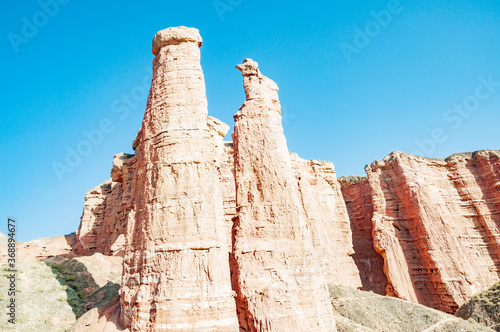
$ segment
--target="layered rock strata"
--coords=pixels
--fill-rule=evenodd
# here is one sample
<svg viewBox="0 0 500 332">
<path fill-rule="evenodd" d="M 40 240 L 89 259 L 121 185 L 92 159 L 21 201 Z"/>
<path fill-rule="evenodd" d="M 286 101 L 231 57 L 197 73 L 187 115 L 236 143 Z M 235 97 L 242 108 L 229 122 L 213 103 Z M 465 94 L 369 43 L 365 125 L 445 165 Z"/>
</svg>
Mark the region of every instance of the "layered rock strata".
<svg viewBox="0 0 500 332">
<path fill-rule="evenodd" d="M 224 217 L 226 225 L 226 233 L 228 241 L 228 252 L 232 253 L 232 231 L 233 219 L 236 215 L 236 196 L 234 170 L 234 147 L 232 142 L 224 142 L 223 149 L 223 153 L 221 157 L 220 177 L 222 193 L 223 197 Z"/>
<path fill-rule="evenodd" d="M 281 116 L 277 84 L 260 74 L 257 63 L 248 59 L 236 67 L 243 73 L 246 101 L 235 116 L 234 149 L 237 212 L 233 227 L 233 285 L 236 291 L 240 328 L 245 331 L 332 331 L 336 330 L 325 281 L 319 270 L 299 198 L 297 183 L 292 168 L 281 123 Z"/>
<path fill-rule="evenodd" d="M 373 243 L 373 237 L 372 233 L 373 229 L 372 219 L 373 215 L 371 189 L 366 177 L 343 177 L 339 179 L 344 200 L 349 214 L 354 254 L 352 256 L 360 274 L 363 290 L 370 291 L 383 295 L 395 295 L 389 285 L 384 270 L 384 259 L 375 249 Z"/>
<path fill-rule="evenodd" d="M 96 253 L 102 253 L 106 255 L 114 255 L 123 256 L 124 252 L 126 219 L 131 208 L 130 203 L 130 193 L 132 185 L 132 178 L 135 171 L 135 157 L 132 155 L 121 153 L 115 156 L 113 162 L 113 167 L 111 173 L 112 178 L 86 193 L 84 207 L 79 228 L 76 233 L 77 243 L 74 248 L 74 252 L 78 255 L 86 255 Z"/>
<path fill-rule="evenodd" d="M 372 204 L 360 203 L 363 199 L 345 185 L 344 196 L 358 197 L 349 208 L 351 216 L 360 215 L 350 220 L 355 224 L 369 224 L 371 219 L 374 247 L 384 260 L 384 270 L 388 280 L 387 290 L 401 298 L 452 313 L 472 295 L 489 287 L 499 280 L 500 273 L 499 250 L 500 204 L 500 153 L 495 151 L 482 151 L 474 153 L 453 155 L 445 160 L 422 158 L 398 152 L 391 153 L 383 160 L 366 167 Z"/>
<path fill-rule="evenodd" d="M 142 127 L 134 143 L 137 169 L 131 191 L 132 211 L 128 214 L 123 276 L 120 292 L 125 324 L 135 331 L 234 331 L 238 329 L 234 299 L 232 294 L 228 258 L 226 229 L 223 214 L 223 205 L 218 169 L 219 158 L 217 154 L 222 144 L 221 132 L 228 129 L 207 116 L 207 106 L 204 79 L 200 64 L 201 37 L 196 29 L 179 27 L 167 29 L 157 33 L 153 41 L 153 75 L 151 89 Z"/>
<path fill-rule="evenodd" d="M 73 250 L 76 243 L 76 238 L 75 233 L 67 235 L 48 238 L 41 238 L 18 244 L 16 255 L 16 260 L 19 262 L 35 262 L 58 256 L 67 258 L 71 258 L 76 256 Z M 7 262 L 7 250 L 2 250 L 3 262 Z"/>
<path fill-rule="evenodd" d="M 299 199 L 306 218 L 306 224 L 311 233 L 311 239 L 320 267 L 320 271 L 328 283 L 347 286 L 354 288 L 361 288 L 360 274 L 351 256 L 354 254 L 350 224 L 349 218 L 339 183 L 336 177 L 333 163 L 327 161 L 305 160 L 293 152 L 290 156 L 292 165 L 298 185 Z"/>
</svg>

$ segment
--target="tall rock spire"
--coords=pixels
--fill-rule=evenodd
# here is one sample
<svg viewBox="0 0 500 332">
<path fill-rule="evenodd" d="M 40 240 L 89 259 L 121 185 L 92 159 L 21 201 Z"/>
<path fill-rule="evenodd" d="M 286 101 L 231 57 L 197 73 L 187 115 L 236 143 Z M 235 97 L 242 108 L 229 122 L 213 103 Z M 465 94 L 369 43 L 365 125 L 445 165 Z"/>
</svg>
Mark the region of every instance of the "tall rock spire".
<svg viewBox="0 0 500 332">
<path fill-rule="evenodd" d="M 246 58 L 243 64 L 237 66 L 244 78 L 244 86 L 247 100 L 235 116 L 234 150 L 235 166 L 237 212 L 233 227 L 233 285 L 237 293 L 237 302 L 240 325 L 245 331 L 336 331 L 333 313 L 325 281 L 319 272 L 306 222 L 299 198 L 297 182 L 292 167 L 281 122 L 281 115 L 277 84 L 261 74 L 256 62 Z"/>
<path fill-rule="evenodd" d="M 142 127 L 134 143 L 137 161 L 137 171 L 131 194 L 133 209 L 128 218 L 126 233 L 126 248 L 121 293 L 121 301 L 125 323 L 133 331 L 238 331 L 234 298 L 232 294 L 227 250 L 228 246 L 223 214 L 221 187 L 217 168 L 218 158 L 216 144 L 220 133 L 215 133 L 211 121 L 207 116 L 207 105 L 204 78 L 200 62 L 200 48 L 202 40 L 197 29 L 178 27 L 159 31 L 154 38 L 152 50 L 154 55 L 152 84 Z"/>
</svg>

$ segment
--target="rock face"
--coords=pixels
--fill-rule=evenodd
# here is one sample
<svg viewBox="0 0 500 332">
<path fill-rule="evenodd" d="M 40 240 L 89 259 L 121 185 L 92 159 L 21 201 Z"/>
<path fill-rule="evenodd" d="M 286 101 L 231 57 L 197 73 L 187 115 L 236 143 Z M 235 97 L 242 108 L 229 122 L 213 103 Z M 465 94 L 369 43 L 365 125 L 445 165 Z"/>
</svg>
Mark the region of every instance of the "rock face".
<svg viewBox="0 0 500 332">
<path fill-rule="evenodd" d="M 363 288 L 363 290 L 370 291 L 383 295 L 395 295 L 389 285 L 384 270 L 384 258 L 374 249 L 372 232 L 373 228 L 372 220 L 373 214 L 371 190 L 368 181 L 366 177 L 344 177 L 339 179 L 342 188 L 342 192 L 350 219 L 350 226 L 352 230 L 352 238 L 354 253 L 352 256 L 359 271 Z"/>
<path fill-rule="evenodd" d="M 132 179 L 135 172 L 135 164 L 136 158 L 132 155 L 121 153 L 114 156 L 113 167 L 111 173 L 112 178 L 102 184 L 87 192 L 85 199 L 85 203 L 80 225 L 76 234 L 77 242 L 73 250 L 78 255 L 86 255 L 96 253 L 102 253 L 106 255 L 112 255 L 123 256 L 124 252 L 126 218 L 131 209 L 130 202 L 130 195 L 132 184 Z"/>
<path fill-rule="evenodd" d="M 77 320 L 75 324 L 71 328 L 68 332 L 89 332 L 102 331 L 109 332 L 128 331 L 128 329 L 124 328 L 120 320 L 120 314 L 121 310 L 119 297 L 116 297 L 114 300 L 107 303 L 99 308 L 94 308 L 90 310 Z"/>
<path fill-rule="evenodd" d="M 241 65 L 237 66 L 244 78 L 244 86 L 247 100 L 235 116 L 234 151 L 236 186 L 237 215 L 234 219 L 233 232 L 233 282 L 237 295 L 238 316 L 241 328 L 245 331 L 336 331 L 331 305 L 328 300 L 325 278 L 319 273 L 319 268 L 315 263 L 315 256 L 299 197 L 297 184 L 291 165 L 290 158 L 281 124 L 281 116 L 277 84 L 260 74 L 257 63 L 248 59 Z"/>
<path fill-rule="evenodd" d="M 407 300 L 452 313 L 472 295 L 489 287 L 499 280 L 500 180 L 500 153 L 495 151 L 482 151 L 471 154 L 457 154 L 444 160 L 421 158 L 398 152 L 391 153 L 384 160 L 375 162 L 366 168 L 371 195 L 372 204 L 360 203 L 363 199 L 344 185 L 344 197 L 357 197 L 350 206 L 351 216 L 360 216 L 350 221 L 367 225 L 371 218 L 374 247 L 384 259 L 384 270 L 388 280 L 387 292 Z"/>
<path fill-rule="evenodd" d="M 311 236 L 314 249 L 317 255 L 321 273 L 328 283 L 338 284 L 355 288 L 361 288 L 360 274 L 351 256 L 353 252 L 352 235 L 349 218 L 339 183 L 336 177 L 333 163 L 327 161 L 305 160 L 292 153 L 291 158 L 291 163 L 294 170 L 298 185 L 300 201 L 305 214 L 307 227 L 311 232 Z"/>
<path fill-rule="evenodd" d="M 75 256 L 73 249 L 76 243 L 75 233 L 67 235 L 47 238 L 41 238 L 22 243 L 18 243 L 17 252 L 17 262 L 34 262 L 57 256 L 68 258 L 71 258 Z M 4 263 L 8 257 L 4 254 Z"/>
<path fill-rule="evenodd" d="M 228 244 L 228 252 L 232 253 L 232 231 L 233 219 L 236 215 L 236 195 L 234 171 L 234 147 L 232 142 L 224 142 L 223 152 L 221 160 L 221 166 L 219 170 L 222 189 L 224 212 L 224 218 L 226 225 L 226 232 Z"/>
<path fill-rule="evenodd" d="M 125 324 L 133 331 L 234 331 L 238 329 L 234 299 L 232 293 L 229 268 L 226 229 L 223 214 L 223 203 L 218 170 L 219 158 L 217 140 L 222 147 L 221 125 L 208 118 L 204 79 L 200 64 L 200 53 L 201 37 L 196 29 L 180 27 L 159 31 L 153 42 L 153 80 L 142 127 L 134 143 L 137 172 L 133 181 L 131 193 L 132 210 L 127 217 L 126 240 L 121 296 Z"/>
</svg>

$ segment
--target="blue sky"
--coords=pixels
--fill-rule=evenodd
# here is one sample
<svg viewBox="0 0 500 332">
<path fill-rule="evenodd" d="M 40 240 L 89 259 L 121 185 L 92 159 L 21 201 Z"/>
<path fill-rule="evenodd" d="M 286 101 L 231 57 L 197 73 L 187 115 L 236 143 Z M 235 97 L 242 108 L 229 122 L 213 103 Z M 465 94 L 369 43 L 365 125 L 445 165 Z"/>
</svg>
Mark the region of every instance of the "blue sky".
<svg viewBox="0 0 500 332">
<path fill-rule="evenodd" d="M 2 107 L 0 111 L 2 130 L 0 145 L 3 152 L 1 179 L 0 231 L 5 233 L 8 215 L 18 220 L 18 240 L 67 234 L 77 229 L 87 191 L 109 178 L 113 154 L 132 151 L 131 144 L 141 124 L 146 102 L 145 92 L 151 75 L 151 41 L 156 31 L 172 26 L 184 25 L 199 28 L 203 38 L 202 61 L 207 87 L 209 113 L 232 126 L 234 115 L 244 99 L 241 74 L 233 67 L 247 57 L 259 62 L 262 73 L 278 83 L 289 149 L 304 158 L 334 161 L 338 175 L 363 175 L 365 165 L 395 150 L 441 158 L 454 153 L 482 149 L 500 149 L 500 19 L 500 2 L 492 0 L 470 1 L 288 1 L 232 0 L 208 1 L 143 1 L 139 2 L 59 0 L 57 8 L 53 0 L 22 2 L 0 1 L 0 61 Z M 54 163 L 65 165 L 69 151 L 79 149 L 87 154 L 79 160 L 72 160 L 71 172 L 57 175 L 53 168 Z"/>
</svg>

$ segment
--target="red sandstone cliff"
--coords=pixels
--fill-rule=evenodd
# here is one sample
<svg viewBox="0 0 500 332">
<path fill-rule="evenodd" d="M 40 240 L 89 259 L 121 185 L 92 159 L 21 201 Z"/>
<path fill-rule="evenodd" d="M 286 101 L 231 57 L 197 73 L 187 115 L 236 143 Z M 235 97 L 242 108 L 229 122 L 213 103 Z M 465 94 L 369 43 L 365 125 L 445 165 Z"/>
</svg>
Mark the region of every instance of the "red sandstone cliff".
<svg viewBox="0 0 500 332">
<path fill-rule="evenodd" d="M 123 256 L 124 252 L 126 219 L 130 209 L 130 194 L 132 182 L 132 177 L 135 171 L 135 163 L 136 159 L 131 155 L 120 153 L 114 157 L 112 172 L 111 170 L 112 179 L 109 180 L 89 191 L 85 197 L 85 203 L 80 225 L 76 233 L 77 243 L 72 250 L 78 255 L 85 255 L 98 252 L 108 255 L 116 255 Z"/>
<path fill-rule="evenodd" d="M 291 162 L 298 185 L 299 199 L 306 218 L 306 224 L 311 233 L 311 237 L 314 249 L 316 253 L 321 273 L 329 283 L 357 288 L 361 287 L 360 273 L 351 256 L 354 254 L 350 222 L 345 203 L 341 192 L 341 188 L 335 174 L 333 163 L 327 161 L 305 160 L 292 153 Z"/>
<path fill-rule="evenodd" d="M 353 227 L 364 227 L 367 231 L 371 223 L 374 249 L 384 258 L 384 271 L 388 280 L 387 293 L 448 312 L 453 312 L 470 296 L 491 286 L 499 280 L 500 272 L 499 254 L 500 200 L 500 153 L 496 151 L 481 151 L 471 154 L 457 154 L 443 160 L 418 157 L 398 152 L 392 153 L 381 161 L 376 161 L 366 168 L 368 179 L 355 184 L 343 184 L 343 191 L 347 201 Z M 371 202 L 366 193 L 369 187 Z M 368 232 L 364 231 L 365 238 L 369 239 Z M 378 267 L 377 275 L 381 275 Z M 370 255 L 374 259 L 373 251 Z"/>
<path fill-rule="evenodd" d="M 394 295 L 388 284 L 387 278 L 384 272 L 384 261 L 381 255 L 375 249 L 373 243 L 373 229 L 372 220 L 373 214 L 371 190 L 367 179 L 362 177 L 352 178 L 354 177 L 346 177 L 338 179 L 341 186 L 342 192 L 350 219 L 350 226 L 352 230 L 352 240 L 354 253 L 352 256 L 359 272 L 364 290 L 371 291 L 383 295 Z"/>
</svg>

